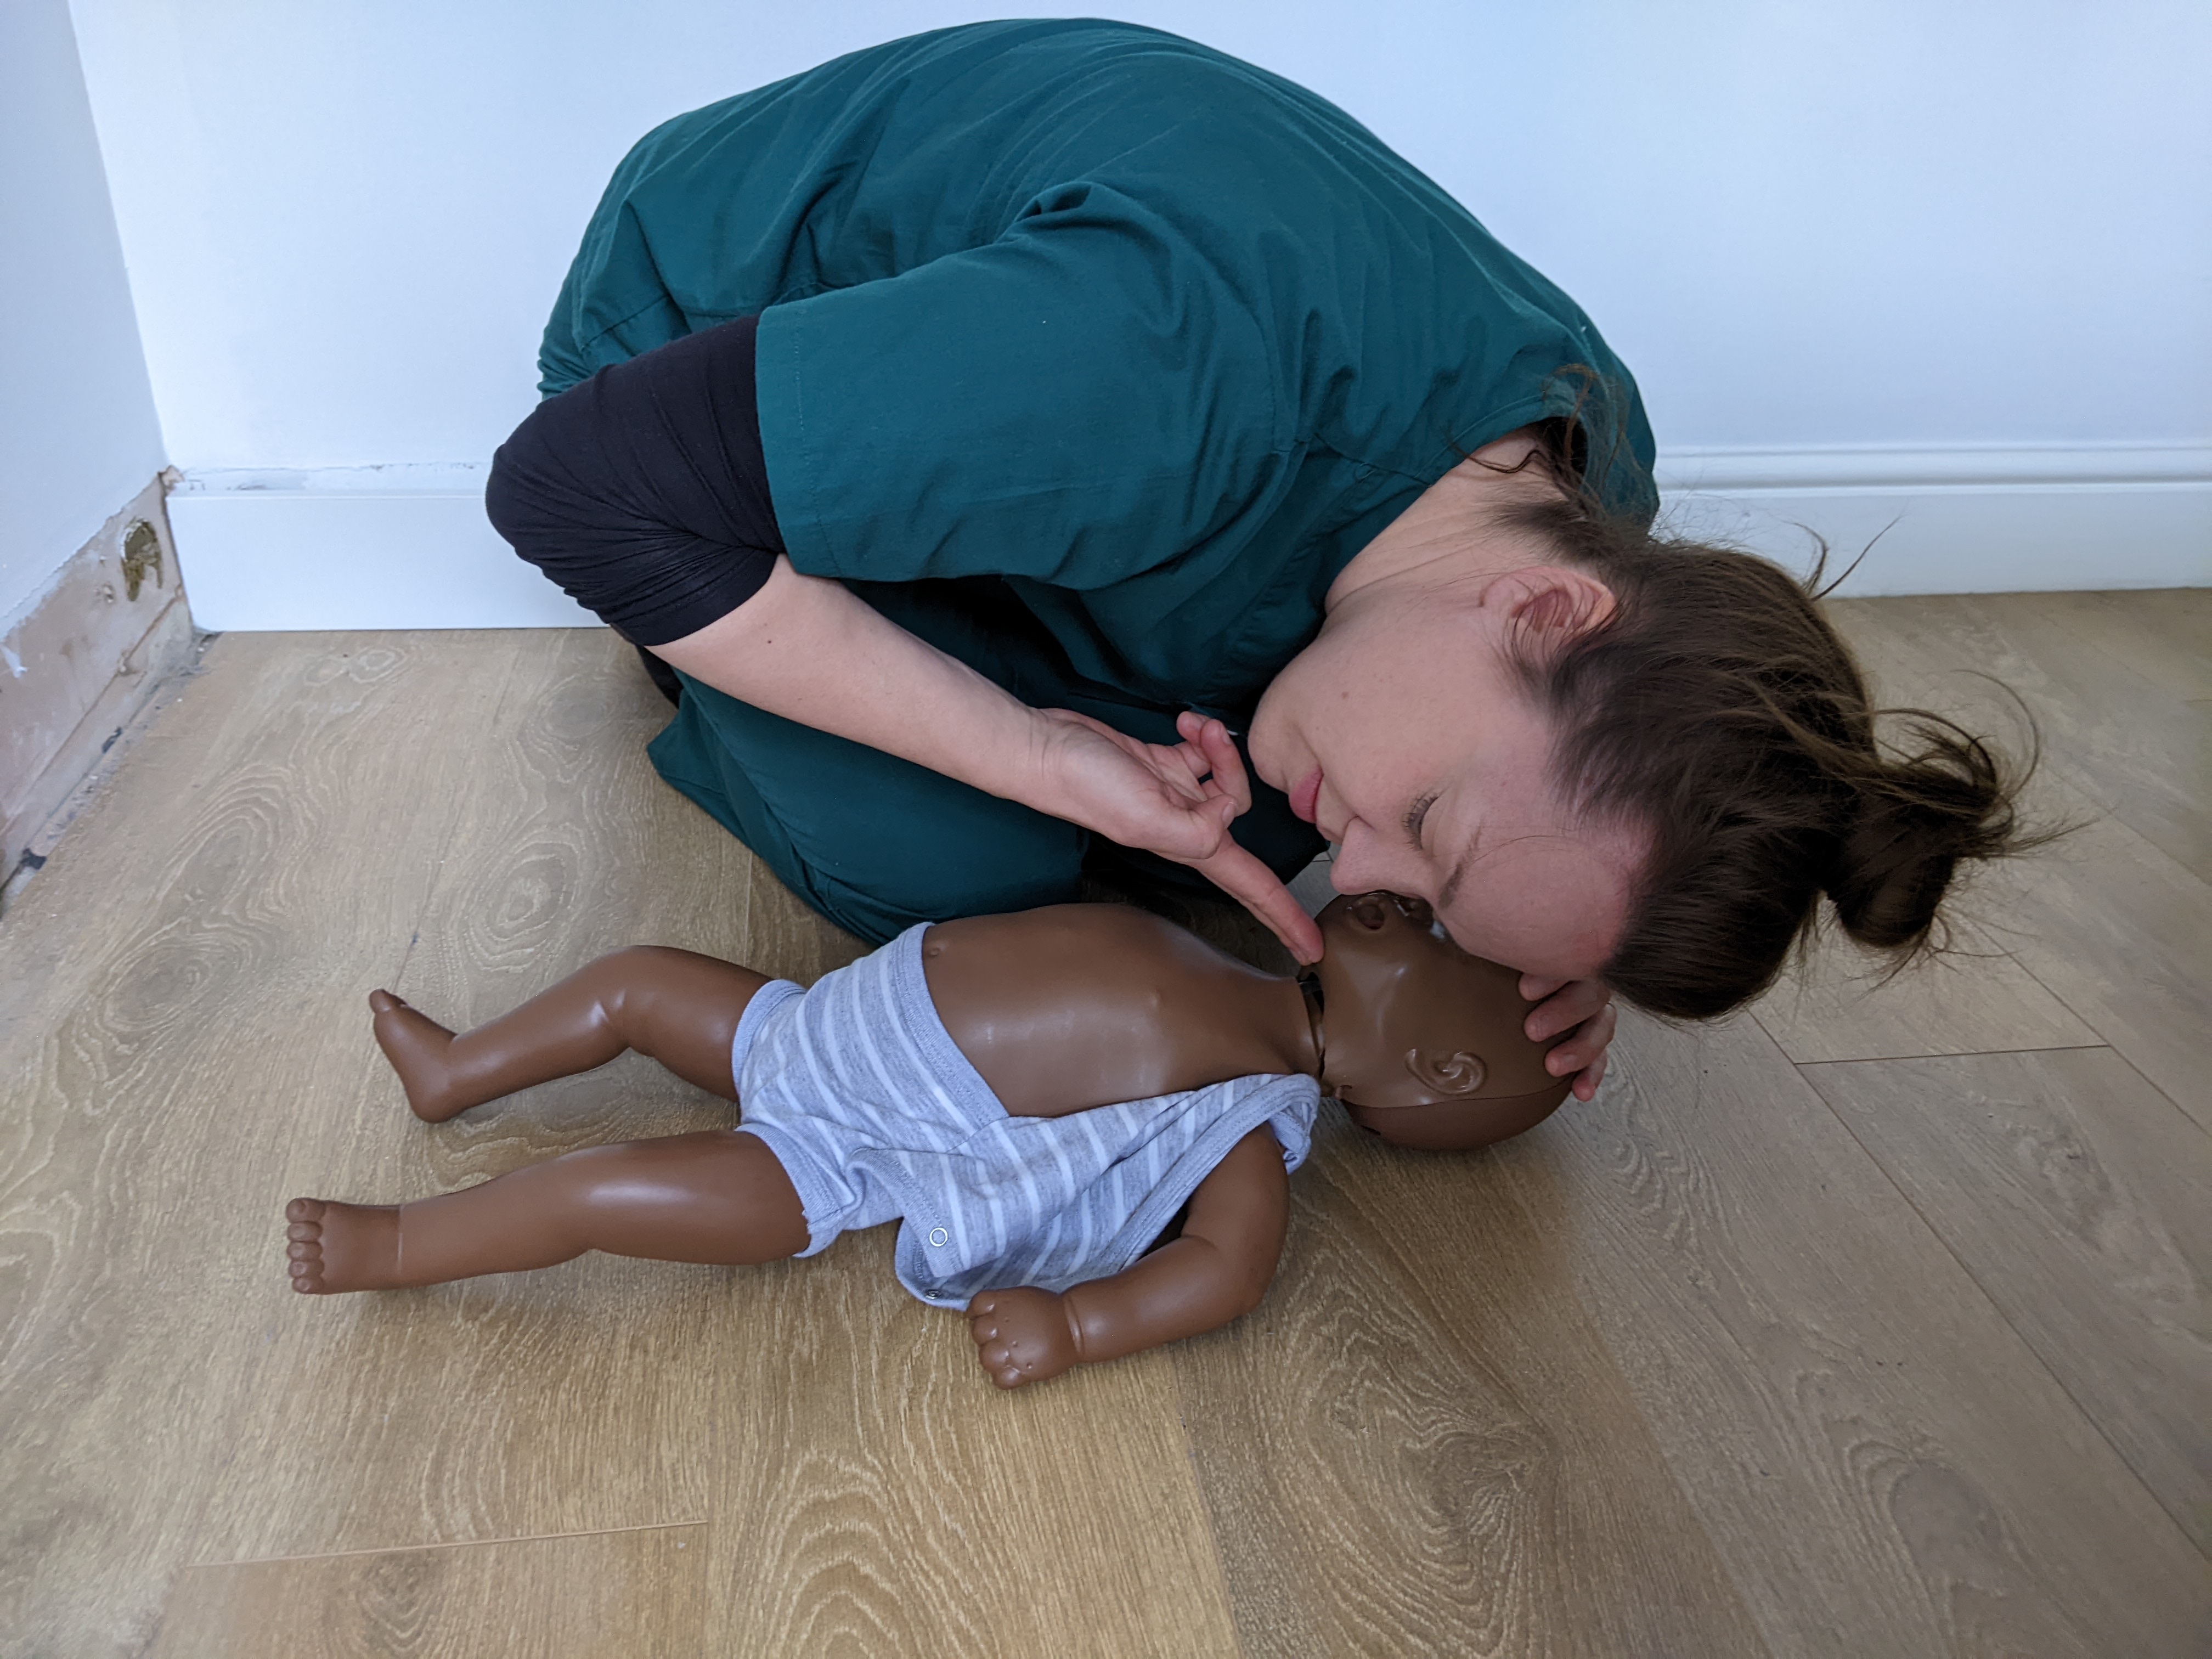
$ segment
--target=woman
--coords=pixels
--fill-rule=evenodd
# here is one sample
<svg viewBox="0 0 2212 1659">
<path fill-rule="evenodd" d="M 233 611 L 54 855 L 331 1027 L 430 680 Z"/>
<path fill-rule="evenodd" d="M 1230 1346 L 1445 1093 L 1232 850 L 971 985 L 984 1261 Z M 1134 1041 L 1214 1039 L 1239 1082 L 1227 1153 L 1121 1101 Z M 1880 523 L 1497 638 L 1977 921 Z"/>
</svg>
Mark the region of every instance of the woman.
<svg viewBox="0 0 2212 1659">
<path fill-rule="evenodd" d="M 2008 796 L 1980 744 L 1930 726 L 1917 760 L 1884 759 L 1856 669 L 1800 587 L 1756 559 L 1650 539 L 1652 442 L 1631 380 L 1578 308 L 1341 112 L 1291 85 L 1172 35 L 1097 21 L 979 24 L 889 44 L 666 123 L 617 170 L 558 301 L 541 355 L 546 401 L 499 453 L 487 501 L 507 540 L 674 673 L 678 714 L 651 748 L 655 764 L 826 915 L 877 942 L 917 921 L 1069 899 L 1086 868 L 1127 888 L 1211 880 L 1310 960 L 1320 938 L 1282 882 L 1331 841 L 1340 890 L 1386 888 L 1428 899 L 1462 947 L 1523 969 L 1536 1040 L 1579 1026 L 1552 1060 L 1587 1099 L 1601 1077 L 1614 989 L 1656 1011 L 1697 1016 L 1730 1007 L 1769 981 L 1825 889 L 1856 937 L 1911 949 L 1924 938 L 1954 860 L 2003 844 Z"/>
</svg>

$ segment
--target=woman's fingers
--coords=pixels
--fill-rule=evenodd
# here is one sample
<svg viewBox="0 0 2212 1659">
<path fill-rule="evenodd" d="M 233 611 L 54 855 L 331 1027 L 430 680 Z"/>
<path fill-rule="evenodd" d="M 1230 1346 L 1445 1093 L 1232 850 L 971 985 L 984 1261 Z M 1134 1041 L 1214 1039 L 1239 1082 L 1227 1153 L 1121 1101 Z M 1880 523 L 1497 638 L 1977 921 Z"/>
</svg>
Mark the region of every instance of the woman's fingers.
<svg viewBox="0 0 2212 1659">
<path fill-rule="evenodd" d="M 1251 808 L 1252 794 L 1247 770 L 1228 729 L 1220 720 L 1205 717 L 1188 709 L 1177 717 L 1177 730 L 1186 738 L 1186 750 L 1193 750 L 1200 758 L 1214 790 L 1235 800 L 1239 815 Z"/>
<path fill-rule="evenodd" d="M 1319 960 L 1322 951 L 1319 928 L 1270 868 L 1232 840 L 1230 825 L 1250 805 L 1249 779 L 1222 723 L 1188 713 L 1177 723 L 1187 741 L 1175 747 L 1146 744 L 1089 717 L 1064 710 L 1039 711 L 1058 738 L 1059 815 L 1103 834 L 1125 846 L 1147 850 L 1196 869 L 1254 913 L 1302 964 Z"/>
<path fill-rule="evenodd" d="M 1608 1049 L 1619 1021 L 1609 988 L 1595 980 L 1565 981 L 1537 975 L 1523 975 L 1519 988 L 1522 995 L 1536 1002 L 1523 1026 L 1531 1041 L 1544 1042 L 1569 1032 L 1547 1055 L 1547 1068 L 1555 1076 L 1572 1076 L 1575 1097 L 1586 1102 L 1593 1097 L 1606 1072 Z"/>
<path fill-rule="evenodd" d="M 1554 1075 L 1571 1075 L 1574 1078 L 1573 1092 L 1577 1099 L 1587 1101 L 1593 1098 L 1607 1069 L 1609 1045 L 1617 1026 L 1617 1011 L 1608 1005 L 1560 1043 L 1547 1058 L 1547 1065 Z"/>
<path fill-rule="evenodd" d="M 1224 836 L 1221 849 L 1210 858 L 1189 862 L 1218 886 L 1241 902 L 1276 935 L 1297 962 L 1303 965 L 1320 961 L 1323 947 L 1319 927 L 1278 877 L 1259 859 Z"/>
</svg>

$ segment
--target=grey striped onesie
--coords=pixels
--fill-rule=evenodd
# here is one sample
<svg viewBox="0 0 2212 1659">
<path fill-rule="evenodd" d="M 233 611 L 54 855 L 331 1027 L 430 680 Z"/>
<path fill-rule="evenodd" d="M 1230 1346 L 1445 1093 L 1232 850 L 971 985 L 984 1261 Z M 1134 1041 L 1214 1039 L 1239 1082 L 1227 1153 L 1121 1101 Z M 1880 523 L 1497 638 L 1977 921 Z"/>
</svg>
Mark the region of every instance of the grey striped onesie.
<svg viewBox="0 0 2212 1659">
<path fill-rule="evenodd" d="M 1320 1090 L 1307 1075 L 1253 1075 L 1192 1091 L 1045 1118 L 1010 1115 L 951 1039 L 929 997 L 921 955 L 925 923 L 807 989 L 775 980 L 755 994 L 736 1030 L 732 1054 L 744 1130 L 759 1137 L 782 1163 L 803 1203 L 813 1255 L 843 1231 L 902 1218 L 894 1262 L 899 1281 L 922 1302 L 957 1310 L 982 1290 L 1028 1285 L 1054 1291 L 1122 1271 L 1138 1259 L 1231 1147 L 1262 1122 L 1271 1126 L 1292 1170 L 1307 1156 Z"/>
</svg>

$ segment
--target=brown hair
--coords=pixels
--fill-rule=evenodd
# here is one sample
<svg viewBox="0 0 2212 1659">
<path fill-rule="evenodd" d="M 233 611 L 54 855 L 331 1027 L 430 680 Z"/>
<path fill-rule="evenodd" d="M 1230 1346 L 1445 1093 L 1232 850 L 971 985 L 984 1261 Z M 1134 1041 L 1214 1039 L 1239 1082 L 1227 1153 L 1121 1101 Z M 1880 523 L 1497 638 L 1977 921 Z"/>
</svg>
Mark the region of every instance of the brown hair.
<svg viewBox="0 0 2212 1659">
<path fill-rule="evenodd" d="M 1794 945 L 1808 940 L 1823 892 L 1848 936 L 1904 963 L 1944 945 L 1937 910 L 1961 861 L 2002 856 L 2049 839 L 2021 825 L 2014 804 L 2034 761 L 2015 768 L 1981 738 L 1926 709 L 1876 709 L 1852 653 L 1817 607 L 1826 551 L 1804 580 L 1750 553 L 1651 534 L 1640 522 L 1610 514 L 1581 483 L 1569 444 L 1558 431 L 1537 459 L 1568 492 L 1510 508 L 1507 522 L 1607 584 L 1617 603 L 1607 621 L 1544 655 L 1525 653 L 1517 665 L 1532 699 L 1556 721 L 1553 779 L 1577 811 L 1648 830 L 1654 841 L 1622 937 L 1601 975 L 1623 998 L 1660 1015 L 1707 1018 L 1741 1005 L 1772 982 Z"/>
</svg>

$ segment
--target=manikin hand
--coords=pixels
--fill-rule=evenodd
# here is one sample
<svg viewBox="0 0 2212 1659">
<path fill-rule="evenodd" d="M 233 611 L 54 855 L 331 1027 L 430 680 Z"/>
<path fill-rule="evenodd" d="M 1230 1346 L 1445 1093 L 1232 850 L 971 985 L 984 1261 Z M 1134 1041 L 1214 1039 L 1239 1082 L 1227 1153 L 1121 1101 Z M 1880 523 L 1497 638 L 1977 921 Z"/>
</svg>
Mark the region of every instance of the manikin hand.
<svg viewBox="0 0 2212 1659">
<path fill-rule="evenodd" d="M 1554 1076 L 1574 1075 L 1572 1094 L 1584 1103 L 1593 1098 L 1606 1072 L 1608 1048 L 1617 1024 L 1617 1012 L 1612 1005 L 1612 993 L 1601 981 L 1589 980 L 1569 981 L 1525 974 L 1518 984 L 1522 996 L 1537 1004 L 1523 1024 L 1531 1041 L 1543 1042 L 1570 1030 L 1575 1034 L 1559 1043 L 1547 1058 L 1547 1069 Z"/>
<path fill-rule="evenodd" d="M 1034 1288 L 1022 1287 L 986 1291 L 972 1299 L 966 1311 L 982 1368 L 998 1388 L 1010 1389 L 1058 1376 L 1081 1362 L 1071 1321 L 1061 1295 Z"/>
<path fill-rule="evenodd" d="M 1103 834 L 1122 845 L 1148 851 L 1196 869 L 1245 906 L 1275 933 L 1299 963 L 1316 962 L 1322 952 L 1319 928 L 1273 872 L 1232 839 L 1229 825 L 1251 805 L 1251 790 L 1243 764 L 1223 722 L 1186 711 L 1178 717 L 1177 730 L 1185 741 L 1174 746 L 1146 744 L 1086 716 L 1065 709 L 1036 710 L 1043 742 L 1039 764 L 1051 781 L 1048 795 L 1056 815 Z"/>
</svg>

